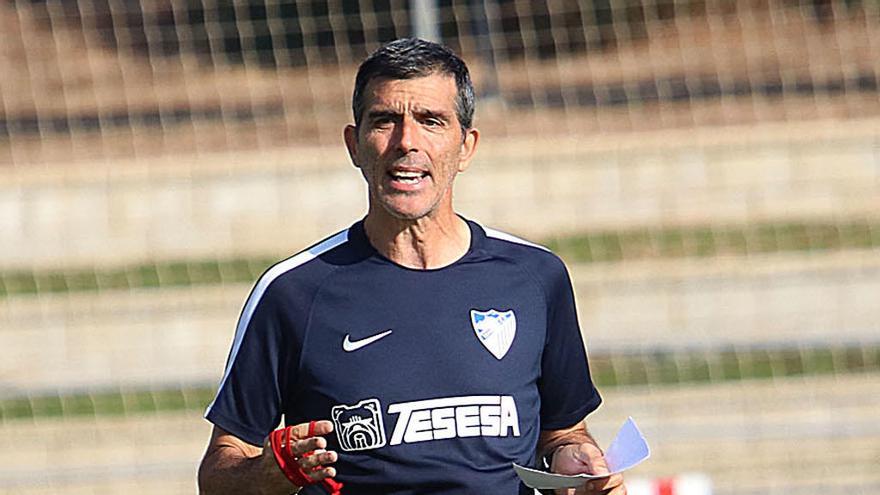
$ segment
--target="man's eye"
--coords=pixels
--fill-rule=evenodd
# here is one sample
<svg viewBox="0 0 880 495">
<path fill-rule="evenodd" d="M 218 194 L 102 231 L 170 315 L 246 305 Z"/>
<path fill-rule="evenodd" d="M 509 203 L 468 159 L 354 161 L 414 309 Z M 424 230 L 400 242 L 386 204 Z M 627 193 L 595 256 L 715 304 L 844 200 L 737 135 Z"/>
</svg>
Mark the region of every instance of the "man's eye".
<svg viewBox="0 0 880 495">
<path fill-rule="evenodd" d="M 442 121 L 438 119 L 434 118 L 428 118 L 424 120 L 424 124 L 430 127 L 438 127 L 443 125 Z"/>
</svg>

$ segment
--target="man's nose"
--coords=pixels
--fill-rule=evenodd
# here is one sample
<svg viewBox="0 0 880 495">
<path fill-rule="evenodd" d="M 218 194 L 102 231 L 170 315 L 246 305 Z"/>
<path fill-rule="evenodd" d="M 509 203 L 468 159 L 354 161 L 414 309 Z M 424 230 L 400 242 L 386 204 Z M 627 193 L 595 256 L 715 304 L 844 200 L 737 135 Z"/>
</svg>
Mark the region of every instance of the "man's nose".
<svg viewBox="0 0 880 495">
<path fill-rule="evenodd" d="M 397 135 L 398 133 L 397 145 L 401 152 L 406 153 L 414 151 L 418 151 L 418 123 L 409 116 L 404 116 L 400 121 L 397 127 Z"/>
</svg>

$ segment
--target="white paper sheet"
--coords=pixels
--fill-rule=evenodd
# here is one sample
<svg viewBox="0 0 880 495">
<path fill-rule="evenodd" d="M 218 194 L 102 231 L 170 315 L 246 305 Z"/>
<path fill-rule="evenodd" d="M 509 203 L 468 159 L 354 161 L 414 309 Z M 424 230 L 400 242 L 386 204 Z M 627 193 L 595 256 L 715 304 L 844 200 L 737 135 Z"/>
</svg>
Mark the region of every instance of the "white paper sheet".
<svg viewBox="0 0 880 495">
<path fill-rule="evenodd" d="M 605 459 L 610 472 L 602 475 L 581 474 L 577 475 L 565 475 L 550 473 L 524 467 L 514 463 L 513 466 L 517 474 L 528 487 L 536 489 L 554 489 L 579 487 L 588 480 L 602 478 L 625 471 L 649 458 L 650 452 L 648 444 L 632 418 L 630 417 L 622 426 L 609 447 L 605 450 Z"/>
</svg>

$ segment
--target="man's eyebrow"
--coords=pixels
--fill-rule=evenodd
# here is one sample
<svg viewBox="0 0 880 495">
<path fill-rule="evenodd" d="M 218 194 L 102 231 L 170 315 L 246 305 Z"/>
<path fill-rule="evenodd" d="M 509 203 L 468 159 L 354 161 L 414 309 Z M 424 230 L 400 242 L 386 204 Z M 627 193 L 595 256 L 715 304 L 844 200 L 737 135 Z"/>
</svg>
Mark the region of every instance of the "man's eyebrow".
<svg viewBox="0 0 880 495">
<path fill-rule="evenodd" d="M 413 113 L 420 118 L 434 118 L 447 123 L 452 121 L 454 113 L 441 110 L 434 110 L 423 108 L 413 109 Z M 366 115 L 367 120 L 372 121 L 385 118 L 390 119 L 399 119 L 403 113 L 397 110 L 384 108 L 386 109 L 377 109 L 369 110 Z"/>
<path fill-rule="evenodd" d="M 381 117 L 390 118 L 398 117 L 402 114 L 400 112 L 388 109 L 378 109 L 374 110 L 370 110 L 367 114 L 367 117 L 369 120 L 373 120 L 377 118 L 383 118 Z"/>
<path fill-rule="evenodd" d="M 450 121 L 452 117 L 452 113 L 440 110 L 422 109 L 415 109 L 414 113 L 422 117 L 431 118 L 435 118 L 439 119 L 443 121 Z"/>
</svg>

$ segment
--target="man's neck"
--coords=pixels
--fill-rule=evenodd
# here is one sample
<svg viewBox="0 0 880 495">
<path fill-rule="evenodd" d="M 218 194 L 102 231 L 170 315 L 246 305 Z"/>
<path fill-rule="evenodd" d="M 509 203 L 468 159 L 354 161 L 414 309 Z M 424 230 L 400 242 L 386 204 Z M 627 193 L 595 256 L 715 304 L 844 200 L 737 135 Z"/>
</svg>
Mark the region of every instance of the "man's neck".
<svg viewBox="0 0 880 495">
<path fill-rule="evenodd" d="M 414 220 L 401 220 L 382 213 L 370 212 L 365 219 L 364 226 L 366 234 L 370 242 L 379 253 L 399 265 L 415 269 L 435 269 L 450 265 L 465 255 L 470 247 L 471 236 L 470 229 L 466 222 L 453 212 L 443 215 L 435 215 Z"/>
</svg>

